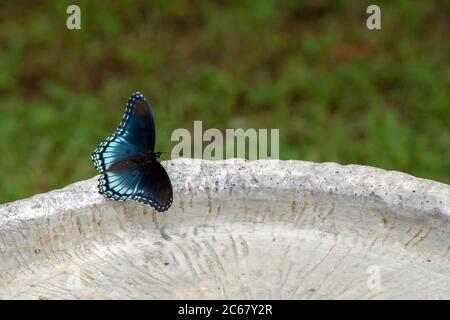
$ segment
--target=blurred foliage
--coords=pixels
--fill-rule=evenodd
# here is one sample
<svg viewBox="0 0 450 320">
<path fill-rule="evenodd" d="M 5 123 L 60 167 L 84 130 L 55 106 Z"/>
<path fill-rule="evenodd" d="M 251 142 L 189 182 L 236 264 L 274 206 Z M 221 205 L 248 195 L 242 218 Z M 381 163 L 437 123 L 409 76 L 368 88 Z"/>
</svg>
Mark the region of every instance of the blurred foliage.
<svg viewBox="0 0 450 320">
<path fill-rule="evenodd" d="M 67 6 L 74 1 L 2 1 L 0 13 L 0 173 L 0 202 L 6 202 L 53 189 L 96 174 L 89 155 L 100 141 L 113 132 L 120 121 L 128 96 L 135 91 L 142 91 L 153 104 L 158 133 L 157 150 L 171 151 L 170 133 L 177 128 L 192 128 L 194 120 L 203 120 L 203 128 L 280 128 L 280 158 L 362 164 L 406 172 L 422 177 L 450 183 L 450 78 L 449 57 L 450 1 L 378 1 L 382 11 L 382 30 L 367 30 L 366 23 L 368 1 L 172 1 L 154 1 L 79 1 L 82 13 L 82 31 L 70 31 L 65 28 Z"/>
</svg>

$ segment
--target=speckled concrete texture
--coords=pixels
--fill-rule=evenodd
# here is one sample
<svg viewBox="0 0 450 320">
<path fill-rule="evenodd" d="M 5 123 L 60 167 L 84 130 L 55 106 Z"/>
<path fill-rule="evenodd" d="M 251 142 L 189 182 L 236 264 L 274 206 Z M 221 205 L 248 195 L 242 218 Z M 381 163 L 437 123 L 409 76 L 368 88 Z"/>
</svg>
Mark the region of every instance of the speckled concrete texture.
<svg viewBox="0 0 450 320">
<path fill-rule="evenodd" d="M 163 163 L 174 185 L 174 205 L 167 213 L 155 213 L 152 208 L 132 201 L 114 202 L 98 194 L 96 178 L 76 183 L 65 188 L 0 206 L 0 298 L 7 299 L 228 299 L 407 299 L 427 299 L 450 298 L 450 186 L 401 173 L 363 166 L 272 160 L 248 161 L 240 160 L 210 161 L 179 159 Z"/>
</svg>

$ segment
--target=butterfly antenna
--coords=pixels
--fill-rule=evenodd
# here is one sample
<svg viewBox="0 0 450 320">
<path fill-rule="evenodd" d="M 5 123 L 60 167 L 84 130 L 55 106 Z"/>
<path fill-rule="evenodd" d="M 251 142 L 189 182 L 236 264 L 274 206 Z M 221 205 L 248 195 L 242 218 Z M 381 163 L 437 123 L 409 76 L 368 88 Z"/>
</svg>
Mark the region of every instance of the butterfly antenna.
<svg viewBox="0 0 450 320">
<path fill-rule="evenodd" d="M 165 154 L 172 154 L 169 152 L 161 152 L 160 151 L 161 155 Z M 162 156 L 160 157 L 162 158 L 160 159 L 165 160 Z"/>
</svg>

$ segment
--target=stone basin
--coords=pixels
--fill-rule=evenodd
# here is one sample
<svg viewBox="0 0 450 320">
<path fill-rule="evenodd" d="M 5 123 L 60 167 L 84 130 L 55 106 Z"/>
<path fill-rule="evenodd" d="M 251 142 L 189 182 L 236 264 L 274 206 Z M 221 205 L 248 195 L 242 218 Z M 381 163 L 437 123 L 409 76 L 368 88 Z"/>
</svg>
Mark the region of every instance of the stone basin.
<svg viewBox="0 0 450 320">
<path fill-rule="evenodd" d="M 167 213 L 158 213 L 148 206 L 132 201 L 118 202 L 107 199 L 97 193 L 97 178 L 81 181 L 64 188 L 0 206 L 0 298 L 5 299 L 437 299 L 450 298 L 450 185 L 417 178 L 407 174 L 364 166 L 273 160 L 246 161 L 241 159 L 214 161 L 178 159 L 163 163 L 171 177 L 174 189 L 174 204 Z"/>
</svg>

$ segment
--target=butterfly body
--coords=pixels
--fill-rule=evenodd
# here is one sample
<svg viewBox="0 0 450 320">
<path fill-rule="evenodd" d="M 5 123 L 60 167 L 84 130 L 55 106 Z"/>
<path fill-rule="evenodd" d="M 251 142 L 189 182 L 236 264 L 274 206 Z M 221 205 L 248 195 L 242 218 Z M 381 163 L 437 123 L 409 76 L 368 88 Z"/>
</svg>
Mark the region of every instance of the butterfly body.
<svg viewBox="0 0 450 320">
<path fill-rule="evenodd" d="M 161 152 L 154 152 L 155 142 L 155 126 L 150 106 L 143 95 L 135 92 L 129 99 L 124 117 L 116 132 L 101 143 L 92 154 L 91 158 L 98 171 L 102 174 L 99 179 L 99 192 L 114 200 L 122 201 L 132 199 L 149 205 L 161 212 L 165 211 L 172 205 L 173 192 L 169 176 L 162 165 L 158 162 Z"/>
<path fill-rule="evenodd" d="M 149 165 L 160 157 L 161 153 L 159 152 L 146 152 L 131 156 L 128 156 L 120 160 L 113 162 L 110 167 L 105 172 L 114 172 L 118 173 L 124 171 L 136 168 L 144 168 Z"/>
</svg>

